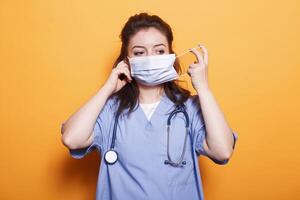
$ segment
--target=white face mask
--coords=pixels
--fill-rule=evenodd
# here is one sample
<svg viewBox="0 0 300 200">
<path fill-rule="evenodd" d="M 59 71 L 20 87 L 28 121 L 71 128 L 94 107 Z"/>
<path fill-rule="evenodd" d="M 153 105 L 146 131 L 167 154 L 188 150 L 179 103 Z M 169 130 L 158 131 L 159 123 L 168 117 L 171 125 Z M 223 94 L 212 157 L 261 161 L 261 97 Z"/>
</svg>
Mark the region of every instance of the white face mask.
<svg viewBox="0 0 300 200">
<path fill-rule="evenodd" d="M 136 81 L 142 84 L 149 86 L 153 86 L 166 82 L 174 80 L 179 78 L 179 76 L 173 66 L 176 58 L 175 54 L 164 54 L 162 55 L 144 56 L 134 57 L 130 58 L 128 57 L 131 68 L 131 76 L 135 78 Z"/>
<path fill-rule="evenodd" d="M 153 86 L 166 82 L 174 80 L 179 78 L 179 76 L 176 71 L 173 65 L 174 65 L 175 59 L 189 52 L 190 52 L 190 48 L 189 50 L 184 52 L 179 55 L 172 54 L 168 54 L 148 56 L 128 57 L 131 68 L 131 76 L 135 78 L 136 81 L 142 84 L 149 86 Z M 195 49 L 200 48 L 198 45 Z M 180 76 L 187 74 L 188 73 L 185 73 Z"/>
</svg>

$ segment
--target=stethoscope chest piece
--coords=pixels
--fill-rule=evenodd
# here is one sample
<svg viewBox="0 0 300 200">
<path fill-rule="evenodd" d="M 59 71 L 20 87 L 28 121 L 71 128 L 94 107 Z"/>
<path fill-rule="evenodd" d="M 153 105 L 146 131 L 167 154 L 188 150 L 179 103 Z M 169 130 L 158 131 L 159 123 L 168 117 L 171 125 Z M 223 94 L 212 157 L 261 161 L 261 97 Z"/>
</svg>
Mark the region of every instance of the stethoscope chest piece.
<svg viewBox="0 0 300 200">
<path fill-rule="evenodd" d="M 118 156 L 117 152 L 111 149 L 109 150 L 104 154 L 104 158 L 107 164 L 113 164 L 118 160 Z"/>
</svg>

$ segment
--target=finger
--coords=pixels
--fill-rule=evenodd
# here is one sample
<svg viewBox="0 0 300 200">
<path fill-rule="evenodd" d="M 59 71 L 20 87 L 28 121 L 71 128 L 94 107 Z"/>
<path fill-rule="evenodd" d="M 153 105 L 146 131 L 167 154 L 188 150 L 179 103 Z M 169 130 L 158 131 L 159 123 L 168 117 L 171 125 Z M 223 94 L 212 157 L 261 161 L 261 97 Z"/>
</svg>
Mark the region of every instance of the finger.
<svg viewBox="0 0 300 200">
<path fill-rule="evenodd" d="M 189 68 L 187 71 L 188 75 L 191 77 L 194 71 L 192 68 Z"/>
<path fill-rule="evenodd" d="M 119 77 L 121 74 L 124 74 L 129 82 L 133 81 L 132 80 L 131 75 L 130 77 L 129 70 L 128 69 L 124 67 L 119 67 L 121 68 L 116 68 L 117 71 L 116 71 Z"/>
<path fill-rule="evenodd" d="M 126 63 L 126 61 L 122 60 L 117 66 L 117 68 L 122 68 L 126 69 L 129 73 L 130 75 L 130 68 Z"/>
<path fill-rule="evenodd" d="M 203 58 L 200 52 L 195 50 L 195 48 L 194 50 L 193 48 L 189 50 L 196 56 L 197 62 L 198 63 L 202 64 L 204 62 L 203 59 Z"/>
<path fill-rule="evenodd" d="M 201 48 L 204 54 L 204 62 L 206 66 L 208 63 L 208 53 L 207 48 L 203 45 L 199 45 L 201 44 L 197 45 Z"/>
<path fill-rule="evenodd" d="M 131 72 L 131 68 L 129 60 L 129 58 L 127 55 L 124 59 L 124 64 L 125 62 L 129 70 L 129 72 Z"/>
<path fill-rule="evenodd" d="M 128 65 L 123 61 L 125 60 L 123 60 L 119 62 L 117 66 L 117 68 L 121 67 L 125 67 L 124 66 L 128 68 Z"/>
<path fill-rule="evenodd" d="M 128 75 L 129 73 L 130 78 L 131 80 L 131 76 L 130 76 L 131 74 L 129 69 L 127 65 L 125 67 L 124 65 L 120 67 L 120 69 L 124 69 L 127 73 Z"/>
<path fill-rule="evenodd" d="M 190 68 L 187 70 L 191 73 L 192 73 L 197 69 L 193 68 Z"/>
<path fill-rule="evenodd" d="M 129 73 L 128 69 L 123 68 L 122 71 L 122 72 L 126 77 L 127 81 L 131 82 L 132 80 L 132 79 Z"/>
<path fill-rule="evenodd" d="M 129 66 L 130 66 L 129 57 L 127 56 L 123 59 L 124 63 L 125 63 Z"/>
<path fill-rule="evenodd" d="M 196 68 L 198 66 L 197 61 L 194 61 L 194 64 L 189 65 L 190 68 Z"/>
</svg>

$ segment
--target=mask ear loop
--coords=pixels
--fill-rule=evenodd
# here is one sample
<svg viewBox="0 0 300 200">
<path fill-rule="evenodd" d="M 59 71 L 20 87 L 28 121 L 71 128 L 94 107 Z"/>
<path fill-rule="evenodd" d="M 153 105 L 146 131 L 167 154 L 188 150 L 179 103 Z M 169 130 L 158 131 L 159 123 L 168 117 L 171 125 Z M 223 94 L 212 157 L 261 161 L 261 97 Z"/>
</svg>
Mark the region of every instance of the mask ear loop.
<svg viewBox="0 0 300 200">
<path fill-rule="evenodd" d="M 195 46 L 197 47 L 191 48 L 187 50 L 182 53 L 181 53 L 178 55 L 176 55 L 176 58 L 178 58 L 192 51 L 190 50 L 192 49 L 196 49 L 194 50 L 199 49 L 201 49 L 199 45 Z M 187 72 L 184 73 L 179 75 L 179 77 L 181 77 L 185 75 L 189 75 L 188 74 Z"/>
</svg>

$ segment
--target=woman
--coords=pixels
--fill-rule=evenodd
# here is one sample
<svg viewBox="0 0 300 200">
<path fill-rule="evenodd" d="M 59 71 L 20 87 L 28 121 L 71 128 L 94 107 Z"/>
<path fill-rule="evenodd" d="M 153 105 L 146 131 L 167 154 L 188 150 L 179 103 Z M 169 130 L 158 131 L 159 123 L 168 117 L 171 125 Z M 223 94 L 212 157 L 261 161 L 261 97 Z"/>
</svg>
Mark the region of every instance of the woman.
<svg viewBox="0 0 300 200">
<path fill-rule="evenodd" d="M 204 46 L 200 46 L 204 53 L 204 57 L 195 49 L 189 49 L 198 58 L 196 63 L 190 65 L 188 71 L 197 94 L 192 96 L 189 92 L 176 84 L 180 67 L 172 49 L 173 34 L 169 25 L 157 16 L 141 13 L 130 17 L 120 35 L 122 42 L 121 52 L 115 63 L 109 78 L 96 94 L 64 123 L 62 127 L 62 141 L 74 158 L 80 159 L 96 148 L 101 154 L 101 161 L 96 198 L 100 200 L 113 199 L 127 200 L 132 199 L 171 200 L 194 199 L 204 199 L 197 156 L 204 155 L 208 157 L 218 164 L 226 164 L 231 156 L 237 136 L 228 125 L 208 85 L 207 74 L 207 65 L 208 55 Z M 178 113 L 171 118 L 171 123 L 168 133 L 166 127 L 169 115 L 176 108 L 183 108 L 188 116 L 188 120 L 183 113 Z M 112 137 L 115 127 L 115 139 Z M 114 140 L 114 147 L 111 146 Z"/>
</svg>

